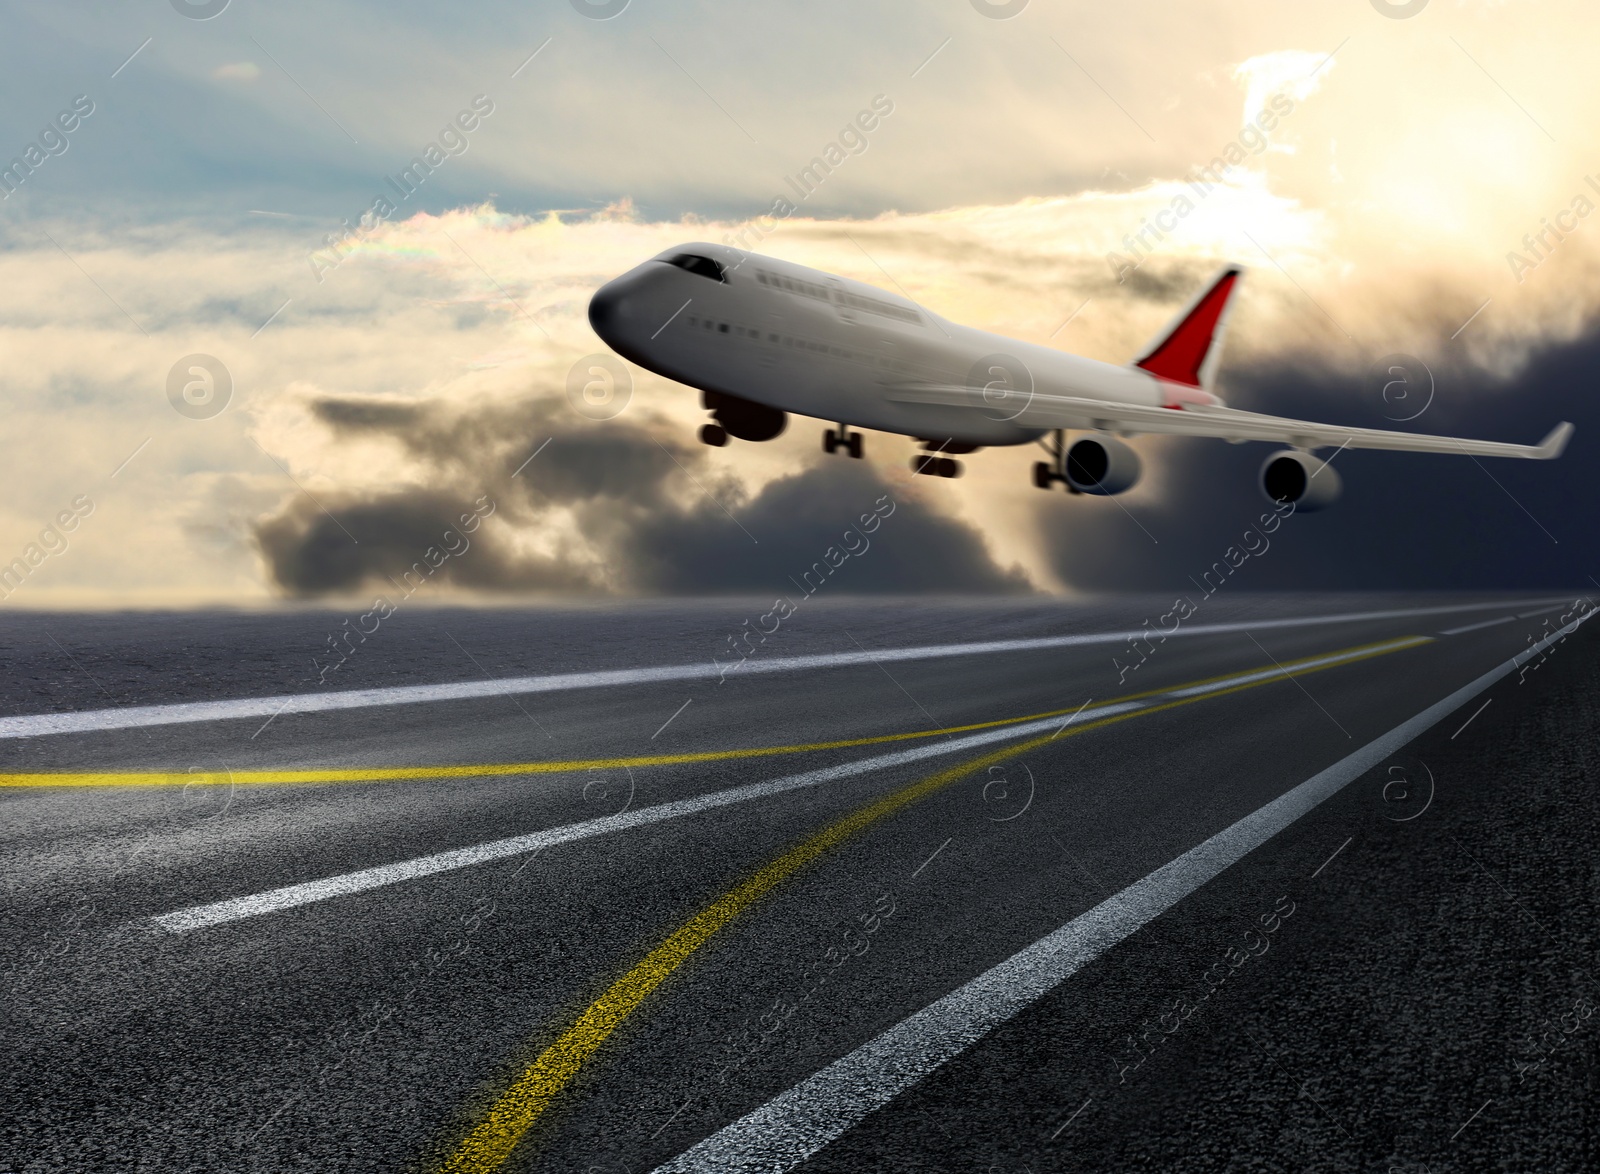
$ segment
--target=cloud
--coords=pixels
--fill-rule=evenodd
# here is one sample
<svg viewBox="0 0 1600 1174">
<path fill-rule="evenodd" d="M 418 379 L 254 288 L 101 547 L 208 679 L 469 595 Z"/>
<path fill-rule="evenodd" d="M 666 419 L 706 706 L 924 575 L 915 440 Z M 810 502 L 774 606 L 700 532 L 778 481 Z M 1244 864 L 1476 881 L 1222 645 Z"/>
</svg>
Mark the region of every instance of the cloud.
<svg viewBox="0 0 1600 1174">
<path fill-rule="evenodd" d="M 1434 400 L 1416 419 L 1399 423 L 1388 414 L 1374 379 L 1353 379 L 1329 368 L 1314 354 L 1282 355 L 1235 369 L 1236 403 L 1251 410 L 1340 418 L 1353 425 L 1535 442 L 1560 418 L 1576 422 L 1576 434 L 1560 462 L 1472 460 L 1442 454 L 1400 458 L 1385 452 L 1347 450 L 1333 457 L 1345 489 L 1339 502 L 1324 512 L 1292 515 L 1265 535 L 1261 521 L 1269 508 L 1255 487 L 1267 447 L 1165 443 L 1155 449 L 1167 483 L 1165 495 L 1119 509 L 1085 498 L 1071 511 L 1054 502 L 1036 502 L 1037 535 L 1061 581 L 1087 592 L 1165 589 L 1201 602 L 1212 584 L 1225 580 L 1228 594 L 1284 589 L 1363 590 L 1566 589 L 1593 592 L 1600 577 L 1600 526 L 1590 509 L 1572 506 L 1600 498 L 1600 404 L 1590 392 L 1600 364 L 1600 327 L 1575 343 L 1551 345 L 1534 355 L 1519 375 L 1506 381 L 1459 360 L 1433 371 Z"/>
<path fill-rule="evenodd" d="M 1261 54 L 1245 60 L 1234 68 L 1233 77 L 1245 87 L 1242 117 L 1243 122 L 1253 121 L 1267 106 L 1274 94 L 1284 94 L 1296 102 L 1303 102 L 1319 89 L 1338 62 L 1330 54 L 1290 49 Z"/>
<path fill-rule="evenodd" d="M 1449 39 L 1427 22 L 1347 17 L 1273 7 L 1170 6 L 1131 34 L 1120 9 L 1105 9 L 1068 39 L 1044 5 L 1001 23 L 953 5 L 915 29 L 859 6 L 739 14 L 691 3 L 688 48 L 636 7 L 600 28 L 563 7 L 552 30 L 405 5 L 369 28 L 371 55 L 348 57 L 360 5 L 303 46 L 290 35 L 307 10 L 290 5 L 253 24 L 178 21 L 94 93 L 98 108 L 69 149 L 14 194 L 0 236 L 0 372 L 9 414 L 0 438 L 0 543 L 20 544 L 77 493 L 98 503 L 69 552 L 40 570 L 12 603 L 257 602 L 381 582 L 448 513 L 488 492 L 501 506 L 472 555 L 434 580 L 442 590 L 675 591 L 779 579 L 849 512 L 829 487 L 891 487 L 948 566 L 907 569 L 895 583 L 1006 588 L 1073 589 L 1177 570 L 1118 548 L 1109 528 L 1208 534 L 1224 499 L 1248 509 L 1261 448 L 1138 438 L 1148 477 L 1116 503 L 1041 495 L 1027 483 L 1028 451 L 976 453 L 961 482 L 903 481 L 910 441 L 872 434 L 865 464 L 819 460 L 821 422 L 797 418 L 777 441 L 707 452 L 691 442 L 703 417 L 695 391 L 636 370 L 631 407 L 603 430 L 569 409 L 562 391 L 573 364 L 602 349 L 583 313 L 595 287 L 666 246 L 732 234 L 879 89 L 883 61 L 907 53 L 906 79 L 868 149 L 756 249 L 907 293 L 950 319 L 1111 362 L 1127 361 L 1222 259 L 1252 265 L 1231 326 L 1220 391 L 1242 405 L 1355 423 L 1372 414 L 1371 364 L 1390 351 L 1418 355 L 1482 402 L 1485 416 L 1430 414 L 1415 426 L 1533 440 L 1561 413 L 1565 386 L 1531 379 L 1555 355 L 1584 356 L 1600 304 L 1600 216 L 1570 213 L 1600 158 L 1600 131 L 1581 56 L 1594 15 L 1567 4 L 1531 27 L 1509 5 L 1463 9 Z M 20 91 L 54 95 L 65 74 L 104 77 L 148 36 L 132 15 L 89 27 L 47 7 L 30 12 L 13 63 Z M 483 85 L 498 111 L 411 215 L 347 235 L 387 175 Z M 1299 565 L 1308 582 L 1351 582 L 1361 547 L 1409 531 L 1373 506 L 1362 474 L 1327 527 L 1346 563 Z M 233 377 L 227 410 L 203 421 L 174 413 L 164 390 L 173 364 L 195 352 L 216 356 Z M 1240 139 L 1240 112 L 1278 88 L 1297 104 L 1226 179 L 1196 194 L 1193 172 Z M 1522 523 L 1484 512 L 1459 493 L 1417 489 L 1436 533 Z M 1109 259 L 1182 197 L 1195 205 L 1120 282 Z M 1403 481 L 1452 463 L 1444 458 L 1345 454 L 1353 471 Z M 213 74 L 255 57 L 254 35 L 301 84 L 264 65 L 256 84 L 219 86 Z M 1516 493 L 1569 475 L 1559 465 L 1484 466 Z M 318 501 L 356 533 L 372 526 L 371 553 L 339 552 Z M 19 145 L 75 91 L 69 86 L 13 125 Z M 762 541 L 784 556 L 765 561 L 708 493 Z M 866 583 L 898 564 L 849 563 Z M 550 34 L 556 38 L 512 83 L 512 71 Z M 1549 502 L 1558 533 L 1575 500 Z M 759 136 L 752 146 L 707 93 Z M 551 442 L 521 479 L 510 475 L 545 440 Z M 318 271 L 310 256 L 334 248 L 340 263 Z"/>
<path fill-rule="evenodd" d="M 625 552 L 651 590 L 695 594 L 722 591 L 792 595 L 800 582 L 825 582 L 829 592 L 913 594 L 1013 593 L 1033 590 L 1028 578 L 1017 569 L 1002 570 L 976 529 L 938 513 L 924 500 L 883 479 L 871 466 L 854 463 L 819 465 L 771 482 L 735 516 L 752 541 L 735 540 L 720 515 L 703 507 L 687 517 L 649 521 L 627 536 Z"/>
<path fill-rule="evenodd" d="M 818 463 L 819 422 L 798 418 L 776 441 L 708 452 L 691 441 L 703 417 L 695 391 L 635 369 L 629 408 L 603 428 L 575 412 L 564 396 L 568 370 L 601 348 L 583 316 L 589 294 L 604 280 L 669 245 L 733 228 L 700 220 L 648 222 L 624 206 L 596 215 L 519 217 L 485 206 L 382 224 L 318 282 L 304 258 L 323 243 L 294 222 L 253 217 L 249 233 L 211 234 L 180 224 L 125 243 L 80 227 L 53 234 L 65 249 L 16 247 L 0 253 L 0 303 L 11 428 L 0 444 L 17 489 L 0 507 L 0 534 L 24 539 L 75 493 L 92 492 L 101 506 L 68 557 L 34 578 L 20 602 L 270 598 L 352 590 L 394 574 L 456 507 L 488 492 L 504 510 L 466 560 L 433 580 L 440 591 L 685 591 L 780 582 L 813 557 L 827 485 L 862 472 L 846 460 Z M 1247 407 L 1270 371 L 1286 390 L 1309 380 L 1332 388 L 1324 397 L 1267 397 L 1268 410 L 1358 423 L 1378 394 L 1366 373 L 1377 356 L 1399 350 L 1478 379 L 1484 398 L 1497 398 L 1534 356 L 1581 333 L 1600 288 L 1589 238 L 1573 233 L 1520 288 L 1507 277 L 1465 335 L 1459 329 L 1485 295 L 1453 252 L 1423 252 L 1407 268 L 1333 265 L 1334 242 L 1359 259 L 1368 245 L 1337 217 L 1276 194 L 1266 175 L 1217 188 L 1199 219 L 1119 284 L 1100 252 L 1166 201 L 1170 186 L 850 221 L 790 219 L 758 247 L 766 252 L 904 290 L 951 319 L 1111 361 L 1125 361 L 1186 299 L 1243 227 L 1285 265 L 1252 270 L 1231 327 L 1222 391 Z M 1060 558 L 1060 535 L 1086 534 L 1080 552 L 1106 539 L 1076 516 L 1099 509 L 1118 526 L 1145 510 L 1201 510 L 1215 485 L 1184 480 L 1191 461 L 1259 460 L 1258 449 L 1142 439 L 1148 477 L 1118 503 L 1044 498 L 1027 483 L 1028 452 L 997 450 L 972 456 L 962 482 L 916 481 L 906 519 L 923 514 L 945 569 L 902 556 L 860 569 L 862 589 L 1010 590 L 1019 572 L 1035 590 L 1092 587 L 1098 562 Z M 166 373 L 182 355 L 215 354 L 230 370 L 236 391 L 226 411 L 207 421 L 179 417 L 165 399 Z M 1545 387 L 1527 384 L 1527 426 L 1483 425 L 1480 435 L 1535 439 L 1556 418 Z M 866 463 L 883 486 L 903 476 L 911 442 L 873 434 Z M 763 562 L 708 492 L 760 538 L 774 501 L 791 501 L 792 524 L 776 517 L 778 557 Z M 375 528 L 368 552 L 337 552 L 337 535 L 314 499 L 361 539 L 360 522 Z M 515 483 L 510 475 L 547 439 L 551 443 Z M 1382 456 L 1397 468 L 1444 459 Z M 734 546 L 707 554 L 717 528 Z M 1040 508 L 1054 518 L 1049 536 L 1034 521 Z"/>
<path fill-rule="evenodd" d="M 1356 165 L 1346 192 L 1361 200 L 1365 174 L 1446 191 L 1469 174 L 1515 189 L 1565 173 L 1600 147 L 1586 70 L 1596 14 L 1580 0 L 1550 0 L 1531 23 L 1517 4 L 1454 4 L 1445 37 L 1440 3 L 1415 21 L 1387 21 L 1368 6 L 1291 7 L 1268 0 L 1111 6 L 1071 12 L 1036 2 L 1013 21 L 988 21 L 964 4 L 930 6 L 909 23 L 903 13 L 841 0 L 735 10 L 709 0 L 631 9 L 616 21 L 588 21 L 566 4 L 494 12 L 356 0 L 335 10 L 297 0 L 202 21 L 171 21 L 115 80 L 106 76 L 152 33 L 138 9 L 111 9 L 86 22 L 61 5 L 23 9 L 0 57 L 18 100 L 13 152 L 70 95 L 93 86 L 106 133 L 82 143 L 36 205 L 47 216 L 65 199 L 109 217 L 180 214 L 222 218 L 241 206 L 314 212 L 326 231 L 355 210 L 474 94 L 487 93 L 500 108 L 481 139 L 418 198 L 434 213 L 496 193 L 503 208 L 594 207 L 631 197 L 654 219 L 751 216 L 877 92 L 898 107 L 880 139 L 808 211 L 867 218 L 890 208 L 915 213 L 1103 189 L 1124 191 L 1182 174 L 1238 132 L 1241 98 L 1233 72 L 1298 87 L 1289 66 L 1313 68 L 1337 50 L 1313 99 L 1327 114 L 1307 142 L 1337 139 Z M 256 84 L 218 87 L 213 70 L 252 60 L 262 67 Z M 1506 95 L 1547 125 L 1556 149 Z"/>
<path fill-rule="evenodd" d="M 547 395 L 475 405 L 324 396 L 307 403 L 308 414 L 333 432 L 335 443 L 387 442 L 416 462 L 423 488 L 374 487 L 329 497 L 298 495 L 254 526 L 255 539 L 274 584 L 293 596 L 414 589 L 417 582 L 490 594 L 795 592 L 808 571 L 835 593 L 1012 592 L 1031 589 L 1021 572 L 1000 570 L 976 531 L 935 511 L 914 489 L 888 482 L 871 466 L 854 462 L 818 462 L 768 482 L 754 494 L 672 436 L 654 436 L 651 421 L 611 421 L 568 429 L 515 469 L 532 438 L 548 432 L 566 403 Z"/>
</svg>

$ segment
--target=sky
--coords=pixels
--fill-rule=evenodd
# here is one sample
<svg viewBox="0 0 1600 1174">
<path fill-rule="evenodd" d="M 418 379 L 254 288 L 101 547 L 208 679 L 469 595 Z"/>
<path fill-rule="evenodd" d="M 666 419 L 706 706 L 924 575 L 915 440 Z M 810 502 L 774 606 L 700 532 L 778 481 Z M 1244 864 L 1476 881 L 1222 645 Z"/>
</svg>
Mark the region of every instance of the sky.
<svg viewBox="0 0 1600 1174">
<path fill-rule="evenodd" d="M 757 250 L 902 291 L 949 319 L 1112 362 L 1125 362 L 1223 261 L 1247 265 L 1218 386 L 1232 405 L 1341 423 L 1534 442 L 1562 418 L 1579 426 L 1563 460 L 1543 463 L 1349 451 L 1336 457 L 1346 495 L 1331 511 L 1293 518 L 1231 580 L 1238 590 L 1588 586 L 1600 571 L 1593 511 L 1600 416 L 1590 405 L 1600 362 L 1600 111 L 1588 57 L 1600 16 L 1576 1 L 1529 6 L 1481 0 L 1078 4 L 944 0 L 923 4 L 545 0 L 530 6 L 127 0 L 13 6 L 0 52 L 0 164 L 0 223 L 1 565 L 23 558 L 28 574 L 0 587 L 6 607 L 239 606 L 388 595 L 466 513 L 476 520 L 422 588 L 436 601 L 782 592 L 886 494 L 897 510 L 828 587 L 841 593 L 1185 591 L 1265 510 L 1254 480 L 1267 446 L 1141 437 L 1145 479 L 1115 500 L 1035 491 L 1026 448 L 975 453 L 959 482 L 909 476 L 910 440 L 869 433 L 864 463 L 823 456 L 819 422 L 797 417 L 775 442 L 703 448 L 698 393 L 626 364 L 614 415 L 579 409 L 568 389 L 604 352 L 584 313 L 597 286 L 665 247 L 737 234 L 874 101 L 891 113 Z M 390 182 L 430 149 L 441 162 L 409 195 Z M 1128 240 L 1151 221 L 1173 227 L 1136 255 Z M 1237 163 L 1220 183 L 1192 183 L 1216 158 Z"/>
</svg>

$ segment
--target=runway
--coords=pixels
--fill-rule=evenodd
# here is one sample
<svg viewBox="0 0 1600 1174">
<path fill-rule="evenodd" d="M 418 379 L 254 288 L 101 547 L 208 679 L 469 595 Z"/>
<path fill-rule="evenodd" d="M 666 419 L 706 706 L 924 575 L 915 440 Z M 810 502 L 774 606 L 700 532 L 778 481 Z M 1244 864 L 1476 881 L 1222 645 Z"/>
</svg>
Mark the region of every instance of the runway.
<svg viewBox="0 0 1600 1174">
<path fill-rule="evenodd" d="M 766 600 L 554 610 L 414 611 L 358 643 L 340 613 L 9 616 L 12 679 L 0 689 L 0 842 L 8 884 L 0 915 L 6 1043 L 0 1171 L 167 1170 L 353 1171 L 1369 1168 L 1582 1170 L 1600 1162 L 1592 1085 L 1596 1054 L 1593 856 L 1600 689 L 1589 600 L 1559 596 L 1241 596 L 1088 602 L 809 602 L 783 616 Z"/>
</svg>

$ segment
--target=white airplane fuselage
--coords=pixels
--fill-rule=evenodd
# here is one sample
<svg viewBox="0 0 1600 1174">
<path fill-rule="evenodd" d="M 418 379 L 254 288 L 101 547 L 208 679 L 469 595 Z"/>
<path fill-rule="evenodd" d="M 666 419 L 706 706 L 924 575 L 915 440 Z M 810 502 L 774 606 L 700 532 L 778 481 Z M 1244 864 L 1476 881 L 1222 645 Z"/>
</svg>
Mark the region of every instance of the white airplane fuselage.
<svg viewBox="0 0 1600 1174">
<path fill-rule="evenodd" d="M 1025 444 L 1052 432 L 1051 461 L 1034 461 L 1031 481 L 1042 491 L 1063 483 L 1071 493 L 1108 496 L 1127 491 L 1140 479 L 1141 459 L 1125 438 L 1153 434 L 1287 445 L 1267 456 L 1256 477 L 1264 498 L 1308 511 L 1323 508 L 1339 497 L 1341 478 L 1315 450 L 1350 448 L 1547 460 L 1559 458 L 1575 429 L 1561 422 L 1536 445 L 1340 425 L 1234 409 L 1212 394 L 1230 305 L 1244 268 L 1225 263 L 1163 330 L 1124 367 L 952 323 L 902 296 L 861 282 L 723 246 L 687 244 L 663 253 L 599 288 L 589 303 L 589 319 L 597 334 L 622 357 L 668 378 L 698 388 L 714 420 L 698 430 L 703 444 L 769 440 L 781 433 L 791 413 L 838 424 L 823 431 L 823 451 L 863 457 L 863 436 L 850 426 L 911 436 L 925 446 L 910 462 L 915 473 L 947 478 L 961 475 L 955 455 L 983 447 Z"/>
<path fill-rule="evenodd" d="M 1100 362 L 950 322 L 907 298 L 867 284 L 780 260 L 706 244 L 687 244 L 661 254 L 601 287 L 590 304 L 590 320 L 598 335 L 621 356 L 660 375 L 709 392 L 742 398 L 779 411 L 924 439 L 974 446 L 1017 445 L 1036 439 L 1049 429 L 1020 425 L 1015 419 L 1032 393 L 1160 407 L 1186 402 L 1218 402 L 1197 389 L 1179 387 L 1139 369 Z M 987 410 L 895 398 L 896 392 L 930 386 L 984 389 Z M 670 259 L 687 255 L 715 258 L 722 277 L 681 267 Z"/>
</svg>

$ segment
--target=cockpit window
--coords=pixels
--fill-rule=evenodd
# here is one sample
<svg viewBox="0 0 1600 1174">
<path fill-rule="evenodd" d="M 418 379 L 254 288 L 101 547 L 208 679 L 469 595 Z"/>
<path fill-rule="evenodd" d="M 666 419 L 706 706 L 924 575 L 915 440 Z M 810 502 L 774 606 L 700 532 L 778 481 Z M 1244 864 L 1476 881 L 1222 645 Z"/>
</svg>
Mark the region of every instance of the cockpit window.
<svg viewBox="0 0 1600 1174">
<path fill-rule="evenodd" d="M 667 259 L 668 263 L 700 276 L 726 283 L 726 278 L 723 266 L 710 258 L 701 255 L 684 253 L 675 255 Z"/>
</svg>

